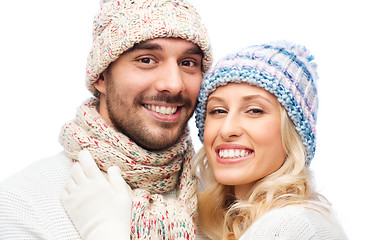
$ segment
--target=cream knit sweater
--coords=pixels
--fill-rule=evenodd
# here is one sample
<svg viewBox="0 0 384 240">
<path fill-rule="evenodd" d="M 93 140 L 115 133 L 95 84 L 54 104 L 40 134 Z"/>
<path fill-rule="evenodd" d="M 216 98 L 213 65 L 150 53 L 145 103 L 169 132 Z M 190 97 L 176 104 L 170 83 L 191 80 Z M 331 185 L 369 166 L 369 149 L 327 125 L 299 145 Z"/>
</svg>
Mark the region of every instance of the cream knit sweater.
<svg viewBox="0 0 384 240">
<path fill-rule="evenodd" d="M 57 155 L 40 161 L 33 164 L 24 170 L 0 183 L 0 240 L 10 239 L 15 240 L 32 240 L 36 239 L 43 240 L 80 240 L 80 236 L 62 206 L 59 197 L 60 192 L 64 189 L 65 183 L 69 177 L 72 164 L 71 160 L 66 157 L 63 152 Z M 198 228 L 196 239 L 206 239 Z M 167 198 L 176 197 L 174 192 L 165 196 Z"/>
<path fill-rule="evenodd" d="M 343 240 L 348 239 L 340 226 L 332 216 L 326 216 L 316 211 L 298 206 L 287 206 L 280 209 L 275 209 L 268 212 L 252 224 L 248 230 L 244 233 L 240 240 L 294 240 Z"/>
</svg>

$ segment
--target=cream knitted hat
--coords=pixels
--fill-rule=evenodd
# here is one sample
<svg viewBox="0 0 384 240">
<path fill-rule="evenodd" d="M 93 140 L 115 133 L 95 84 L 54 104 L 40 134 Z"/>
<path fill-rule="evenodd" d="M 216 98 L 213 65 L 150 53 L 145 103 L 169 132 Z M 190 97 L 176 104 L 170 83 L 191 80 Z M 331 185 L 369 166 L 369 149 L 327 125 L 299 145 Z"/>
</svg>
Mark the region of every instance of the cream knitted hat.
<svg viewBox="0 0 384 240">
<path fill-rule="evenodd" d="M 111 63 L 118 59 L 120 55 L 138 43 L 155 38 L 181 38 L 192 42 L 199 46 L 204 53 L 203 62 L 203 72 L 207 71 L 211 64 L 212 60 L 210 44 L 205 26 L 202 23 L 200 17 L 195 8 L 184 0 L 103 0 L 101 3 L 101 9 L 94 19 L 93 40 L 93 46 L 89 54 L 87 66 L 87 87 L 96 96 L 98 92 L 94 86 L 100 75 Z"/>
</svg>

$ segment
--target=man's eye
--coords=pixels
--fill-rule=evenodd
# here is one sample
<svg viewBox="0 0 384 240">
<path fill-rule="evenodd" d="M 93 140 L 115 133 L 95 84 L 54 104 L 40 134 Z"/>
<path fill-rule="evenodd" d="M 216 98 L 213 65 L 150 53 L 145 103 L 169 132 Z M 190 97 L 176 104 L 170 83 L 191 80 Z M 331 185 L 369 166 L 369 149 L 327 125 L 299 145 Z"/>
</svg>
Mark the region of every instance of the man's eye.
<svg viewBox="0 0 384 240">
<path fill-rule="evenodd" d="M 196 65 L 197 64 L 193 61 L 187 60 L 185 61 L 183 61 L 179 64 L 183 66 L 192 67 Z"/>
<path fill-rule="evenodd" d="M 147 64 L 152 64 L 156 62 L 152 59 L 150 58 L 142 58 L 138 60 L 140 61 L 139 62 Z"/>
</svg>

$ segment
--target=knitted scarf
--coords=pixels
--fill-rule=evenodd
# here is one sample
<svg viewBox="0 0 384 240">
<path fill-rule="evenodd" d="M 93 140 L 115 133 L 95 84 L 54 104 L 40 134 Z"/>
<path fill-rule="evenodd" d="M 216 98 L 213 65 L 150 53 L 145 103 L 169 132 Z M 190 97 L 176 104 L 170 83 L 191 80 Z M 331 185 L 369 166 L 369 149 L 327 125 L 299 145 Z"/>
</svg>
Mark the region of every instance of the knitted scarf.
<svg viewBox="0 0 384 240">
<path fill-rule="evenodd" d="M 78 152 L 85 148 L 89 150 L 100 169 L 105 172 L 111 166 L 119 166 L 123 177 L 133 190 L 132 226 L 131 239 L 195 239 L 195 216 L 197 204 L 197 182 L 192 173 L 191 166 L 191 159 L 194 153 L 188 129 L 185 130 L 181 138 L 174 146 L 162 151 L 153 152 L 143 149 L 126 136 L 107 125 L 98 112 L 97 107 L 100 101 L 96 98 L 91 98 L 79 107 L 76 119 L 64 125 L 60 137 L 60 142 L 64 147 L 66 155 L 73 160 L 77 160 Z M 177 199 L 164 199 L 161 194 L 169 192 L 176 188 Z"/>
</svg>

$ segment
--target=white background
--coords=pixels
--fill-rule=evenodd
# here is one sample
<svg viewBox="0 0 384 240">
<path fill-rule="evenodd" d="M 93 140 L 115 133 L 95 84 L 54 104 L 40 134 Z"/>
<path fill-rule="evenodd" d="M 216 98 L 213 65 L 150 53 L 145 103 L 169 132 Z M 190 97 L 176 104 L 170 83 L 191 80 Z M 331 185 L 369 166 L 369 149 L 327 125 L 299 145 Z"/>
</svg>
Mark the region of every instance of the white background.
<svg viewBox="0 0 384 240">
<path fill-rule="evenodd" d="M 383 114 L 384 66 L 384 36 L 383 32 L 384 18 L 380 1 L 323 1 L 297 0 L 263 1 L 239 0 L 233 1 L 221 0 L 191 0 L 200 12 L 210 35 L 216 59 L 230 52 L 249 45 L 283 39 L 290 40 L 307 46 L 315 56 L 320 76 L 319 87 L 320 103 L 318 125 L 318 143 L 317 152 L 311 167 L 315 173 L 318 189 L 332 202 L 346 232 L 350 239 L 375 239 L 382 238 L 384 208 L 382 199 L 384 158 L 383 153 L 384 119 Z M 91 44 L 92 19 L 98 9 L 99 0 L 69 0 L 63 1 L 41 0 L 3 1 L 0 10 L 0 110 L 1 114 L 0 121 L 0 181 L 40 159 L 57 153 L 62 150 L 57 140 L 61 128 L 64 123 L 74 118 L 77 106 L 90 96 L 85 87 L 85 63 Z M 201 146 L 196 136 L 194 141 L 196 149 Z"/>
</svg>

